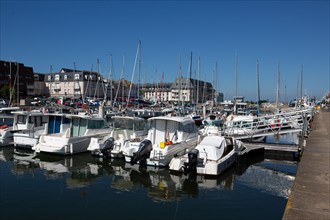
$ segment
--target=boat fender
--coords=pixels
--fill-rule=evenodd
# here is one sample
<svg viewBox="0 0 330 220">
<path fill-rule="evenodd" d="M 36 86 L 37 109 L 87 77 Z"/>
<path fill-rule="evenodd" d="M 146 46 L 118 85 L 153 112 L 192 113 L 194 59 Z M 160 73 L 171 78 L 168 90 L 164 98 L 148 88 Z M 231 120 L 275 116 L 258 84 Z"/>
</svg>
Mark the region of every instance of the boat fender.
<svg viewBox="0 0 330 220">
<path fill-rule="evenodd" d="M 2 125 L 1 124 L 0 129 L 5 129 L 9 127 L 8 125 Z"/>
<path fill-rule="evenodd" d="M 150 153 L 152 150 L 152 144 L 150 140 L 145 139 L 140 143 L 139 148 L 137 152 L 133 153 L 133 156 L 131 160 L 131 165 L 133 165 L 137 163 L 138 161 L 140 164 L 141 165 L 146 165 L 146 159 L 150 157 Z"/>
</svg>

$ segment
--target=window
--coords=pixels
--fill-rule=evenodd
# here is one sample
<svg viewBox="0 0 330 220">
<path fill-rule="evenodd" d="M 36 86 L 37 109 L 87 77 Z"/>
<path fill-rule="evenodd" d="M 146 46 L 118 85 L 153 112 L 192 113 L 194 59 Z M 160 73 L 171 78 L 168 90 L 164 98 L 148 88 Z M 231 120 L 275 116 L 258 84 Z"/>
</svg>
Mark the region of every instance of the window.
<svg viewBox="0 0 330 220">
<path fill-rule="evenodd" d="M 75 74 L 74 77 L 75 80 L 79 80 L 79 74 Z"/>
<path fill-rule="evenodd" d="M 48 76 L 48 81 L 51 81 L 52 79 L 51 75 Z"/>
<path fill-rule="evenodd" d="M 105 121 L 101 120 L 89 120 L 88 123 L 88 129 L 97 129 L 108 128 L 108 126 Z"/>
<path fill-rule="evenodd" d="M 67 75 L 64 75 L 64 80 L 67 80 Z"/>
<path fill-rule="evenodd" d="M 55 75 L 55 80 L 58 81 L 60 80 L 60 76 L 59 75 Z"/>
<path fill-rule="evenodd" d="M 17 123 L 20 124 L 25 124 L 26 122 L 26 120 L 27 116 L 25 115 L 18 115 Z"/>
</svg>

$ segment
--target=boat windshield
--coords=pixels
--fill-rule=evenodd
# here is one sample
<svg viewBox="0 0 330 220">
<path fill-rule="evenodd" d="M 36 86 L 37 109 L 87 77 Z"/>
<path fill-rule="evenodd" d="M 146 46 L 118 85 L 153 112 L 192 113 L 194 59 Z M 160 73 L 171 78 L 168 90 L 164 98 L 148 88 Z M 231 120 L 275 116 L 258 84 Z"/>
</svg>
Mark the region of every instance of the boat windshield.
<svg viewBox="0 0 330 220">
<path fill-rule="evenodd" d="M 114 118 L 113 121 L 113 125 L 114 129 L 118 129 L 135 130 L 145 130 L 147 129 L 146 124 L 147 124 L 146 121 L 139 120 L 135 120 L 127 118 Z"/>
<path fill-rule="evenodd" d="M 25 115 L 18 115 L 17 118 L 17 123 L 20 124 L 26 124 L 26 122 L 27 116 Z"/>
<path fill-rule="evenodd" d="M 90 129 L 102 129 L 109 128 L 109 126 L 106 122 L 105 120 L 88 120 L 87 128 Z"/>
<path fill-rule="evenodd" d="M 221 122 L 223 121 L 217 120 L 205 120 L 204 123 L 205 125 L 209 125 L 219 127 L 221 127 L 223 123 Z"/>
</svg>

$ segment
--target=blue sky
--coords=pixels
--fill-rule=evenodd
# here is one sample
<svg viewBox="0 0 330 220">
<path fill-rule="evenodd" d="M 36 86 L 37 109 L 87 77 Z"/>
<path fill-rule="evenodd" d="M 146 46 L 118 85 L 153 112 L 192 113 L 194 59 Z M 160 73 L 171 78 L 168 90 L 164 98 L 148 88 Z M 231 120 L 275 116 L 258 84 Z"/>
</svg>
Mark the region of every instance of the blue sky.
<svg viewBox="0 0 330 220">
<path fill-rule="evenodd" d="M 78 1 L 39 1 L 19 0 L 13 1 L 1 0 L 0 31 L 0 59 L 20 62 L 32 67 L 35 72 L 49 73 L 51 64 L 54 73 L 63 68 L 74 68 L 74 62 L 78 70 L 97 70 L 97 59 L 100 59 L 100 72 L 108 77 L 110 68 L 110 54 L 112 54 L 114 77 L 118 80 L 123 68 L 123 59 L 125 59 L 124 72 L 126 79 L 131 80 L 138 42 L 141 41 L 141 81 L 151 82 L 159 82 L 164 72 L 164 82 L 171 82 L 179 75 L 179 61 L 181 57 L 182 75 L 187 78 L 191 51 L 193 55 L 192 70 L 198 76 L 198 57 L 200 57 L 200 79 L 212 83 L 216 63 L 218 63 L 218 86 L 213 85 L 225 94 L 225 99 L 232 99 L 236 86 L 235 74 L 236 58 L 238 58 L 238 95 L 243 95 L 248 100 L 256 100 L 256 61 L 259 60 L 259 67 L 261 99 L 275 100 L 277 84 L 278 63 L 280 66 L 281 81 L 280 85 L 281 101 L 290 100 L 296 97 L 299 80 L 303 64 L 303 93 L 320 99 L 329 89 L 329 0 L 293 1 L 97 1 L 82 0 Z M 138 81 L 137 70 L 134 71 L 134 82 Z"/>
</svg>

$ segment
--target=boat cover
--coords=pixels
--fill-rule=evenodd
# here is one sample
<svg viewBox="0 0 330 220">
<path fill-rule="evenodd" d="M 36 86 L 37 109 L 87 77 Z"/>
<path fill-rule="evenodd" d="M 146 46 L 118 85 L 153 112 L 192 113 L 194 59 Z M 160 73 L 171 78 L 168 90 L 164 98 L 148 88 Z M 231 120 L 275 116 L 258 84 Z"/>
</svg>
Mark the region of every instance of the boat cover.
<svg viewBox="0 0 330 220">
<path fill-rule="evenodd" d="M 207 157 L 207 159 L 212 160 L 216 160 L 220 159 L 224 152 L 224 150 L 226 146 L 226 142 L 224 137 L 220 136 L 206 136 L 201 142 L 200 144 L 196 146 L 196 150 L 197 148 L 199 151 L 200 158 L 204 158 Z"/>
</svg>

